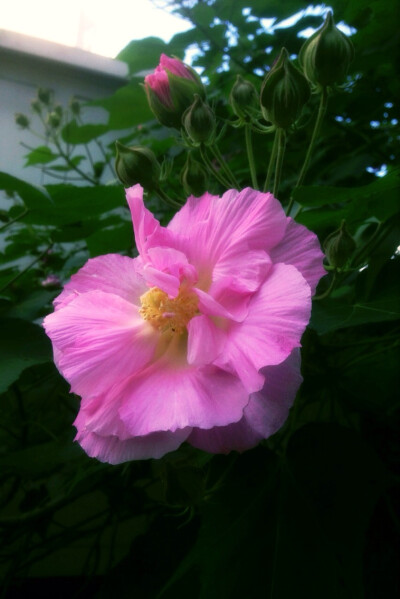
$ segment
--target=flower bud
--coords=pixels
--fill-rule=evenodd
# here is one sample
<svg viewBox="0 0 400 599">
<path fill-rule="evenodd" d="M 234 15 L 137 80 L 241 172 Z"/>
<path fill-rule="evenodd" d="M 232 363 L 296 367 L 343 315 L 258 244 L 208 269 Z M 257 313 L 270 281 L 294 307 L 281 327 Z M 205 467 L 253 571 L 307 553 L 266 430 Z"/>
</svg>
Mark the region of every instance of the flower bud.
<svg viewBox="0 0 400 599">
<path fill-rule="evenodd" d="M 58 128 L 61 122 L 61 116 L 55 111 L 51 111 L 47 116 L 46 122 L 50 128 L 54 129 Z"/>
<path fill-rule="evenodd" d="M 115 165 L 117 176 L 125 187 L 130 187 L 138 183 L 148 190 L 152 190 L 158 187 L 160 176 L 161 168 L 153 152 L 148 148 L 140 146 L 128 147 L 116 141 L 116 146 L 117 152 Z"/>
<path fill-rule="evenodd" d="M 303 107 L 310 97 L 310 88 L 306 79 L 303 75 L 291 62 L 287 50 L 283 48 L 277 60 L 265 78 L 261 88 L 261 97 L 260 95 L 261 109 L 265 120 L 272 122 L 277 128 L 287 129 L 296 121 L 300 114 Z"/>
<path fill-rule="evenodd" d="M 30 123 L 30 122 L 27 116 L 21 113 L 16 113 L 15 116 L 15 122 L 21 129 L 25 129 L 29 127 Z"/>
<path fill-rule="evenodd" d="M 346 75 L 350 64 L 354 56 L 354 50 L 353 45 L 349 38 L 338 29 L 335 24 L 331 12 L 329 11 L 322 27 L 313 34 L 303 45 L 299 54 L 299 61 L 305 75 L 311 83 L 321 86 L 331 86 L 342 82 Z"/>
<path fill-rule="evenodd" d="M 325 253 L 330 265 L 331 265 L 335 268 L 339 268 L 345 266 L 345 265 L 351 257 L 356 247 L 356 245 L 353 239 L 348 232 L 345 225 L 345 221 L 343 220 L 339 229 L 330 234 L 324 241 L 323 246 Z"/>
<path fill-rule="evenodd" d="M 172 58 L 162 54 L 160 58 L 160 63 L 152 74 L 146 76 L 144 85 L 150 107 L 152 111 L 161 124 L 170 127 L 174 127 L 180 130 L 182 123 L 182 116 L 186 109 L 192 104 L 195 92 L 203 97 L 205 96 L 204 88 L 200 78 L 195 71 L 178 59 Z"/>
<path fill-rule="evenodd" d="M 48 89 L 43 88 L 39 88 L 37 94 L 39 101 L 46 105 L 49 105 L 51 100 L 51 91 Z"/>
<path fill-rule="evenodd" d="M 56 104 L 53 109 L 54 113 L 55 113 L 61 118 L 63 114 L 63 109 L 61 105 L 60 104 Z"/>
<path fill-rule="evenodd" d="M 190 107 L 185 112 L 182 119 L 185 130 L 191 141 L 197 144 L 205 143 L 208 144 L 212 144 L 215 138 L 216 122 L 215 116 L 213 111 L 202 99 L 199 95 L 195 94 L 194 101 Z"/>
<path fill-rule="evenodd" d="M 186 192 L 186 193 L 194 195 L 195 197 L 199 197 L 204 194 L 207 188 L 208 180 L 208 175 L 207 171 L 202 164 L 193 157 L 192 152 L 189 151 L 186 162 L 181 175 L 181 181 Z"/>
<path fill-rule="evenodd" d="M 36 98 L 31 101 L 31 107 L 32 111 L 38 114 L 41 114 L 42 110 L 40 102 L 39 102 Z"/>
<path fill-rule="evenodd" d="M 81 110 L 81 106 L 79 101 L 76 98 L 72 97 L 69 102 L 69 106 L 71 111 L 75 116 L 79 116 Z"/>
<path fill-rule="evenodd" d="M 249 118 L 258 116 L 259 112 L 259 96 L 255 87 L 250 81 L 245 80 L 239 75 L 237 75 L 236 81 L 232 88 L 229 98 L 230 104 L 235 115 L 242 119 L 246 120 Z"/>
</svg>

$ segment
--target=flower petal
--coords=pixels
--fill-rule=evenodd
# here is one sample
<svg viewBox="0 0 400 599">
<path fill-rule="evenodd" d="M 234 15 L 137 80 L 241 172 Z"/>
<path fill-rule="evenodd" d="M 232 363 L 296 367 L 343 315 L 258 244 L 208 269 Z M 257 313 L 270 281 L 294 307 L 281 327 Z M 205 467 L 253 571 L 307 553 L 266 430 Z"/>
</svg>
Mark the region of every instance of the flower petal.
<svg viewBox="0 0 400 599">
<path fill-rule="evenodd" d="M 148 249 L 152 247 L 162 246 L 169 247 L 175 247 L 173 240 L 174 238 L 172 233 L 160 225 L 160 224 L 150 211 L 145 208 L 143 201 L 143 188 L 138 184 L 125 190 L 127 199 L 131 213 L 133 223 L 136 246 L 141 257 L 144 263 L 149 262 Z"/>
<path fill-rule="evenodd" d="M 185 237 L 184 247 L 180 247 L 188 257 L 190 262 L 200 269 L 207 269 L 235 254 L 246 254 L 250 250 L 262 250 L 266 251 L 281 241 L 286 227 L 286 218 L 279 202 L 269 193 L 263 193 L 247 188 L 242 191 L 231 190 L 227 192 L 220 198 L 206 194 L 199 198 L 189 198 L 187 202 L 168 225 L 168 229 Z"/>
<path fill-rule="evenodd" d="M 159 458 L 169 452 L 176 450 L 189 435 L 191 429 L 177 430 L 173 433 L 169 432 L 157 432 L 141 437 L 130 438 L 125 440 L 121 440 L 115 436 L 104 437 L 98 434 L 90 432 L 81 432 L 77 434 L 76 439 L 87 454 L 91 457 L 97 458 L 98 460 L 112 464 L 119 464 L 127 461 L 134 460 L 154 458 Z"/>
<path fill-rule="evenodd" d="M 138 257 L 134 259 L 116 254 L 109 254 L 91 259 L 77 272 L 65 286 L 63 291 L 54 301 L 55 308 L 58 309 L 79 295 L 90 291 L 97 290 L 117 295 L 131 303 L 138 305 L 140 304 L 139 298 L 147 289 L 145 281 L 143 277 L 141 261 Z"/>
<path fill-rule="evenodd" d="M 55 312 L 44 319 L 44 326 L 57 351 L 57 366 L 65 378 L 70 382 L 72 391 L 81 395 L 97 395 L 109 390 L 112 386 L 143 368 L 153 357 L 160 336 L 140 317 L 137 307 L 118 296 L 100 291 L 91 291 L 75 298 Z"/>
<path fill-rule="evenodd" d="M 261 391 L 251 395 L 249 403 L 245 408 L 243 417 L 239 422 L 223 427 L 215 427 L 209 430 L 194 429 L 187 440 L 191 445 L 209 452 L 226 454 L 233 450 L 241 452 L 257 445 L 262 439 L 266 439 L 277 431 L 284 423 L 287 418 L 290 409 L 302 380 L 300 372 L 300 351 L 296 348 L 283 363 L 276 366 L 269 366 L 262 371 L 265 376 L 265 385 Z"/>
<path fill-rule="evenodd" d="M 178 295 L 180 285 L 183 281 L 191 285 L 199 280 L 195 267 L 189 264 L 186 256 L 181 252 L 173 248 L 159 247 L 155 247 L 148 250 L 148 255 L 149 263 L 144 266 L 144 275 L 148 284 L 160 288 L 172 298 Z"/>
<path fill-rule="evenodd" d="M 238 378 L 229 373 L 212 366 L 198 368 L 182 365 L 174 365 L 163 358 L 130 380 L 127 385 L 122 385 L 113 393 L 121 398 L 120 416 L 132 436 L 140 436 L 161 430 L 170 431 L 195 426 L 206 429 L 215 426 L 222 426 L 240 420 L 245 406 L 248 402 L 249 396 Z"/>
<path fill-rule="evenodd" d="M 310 317 L 311 305 L 311 291 L 309 285 L 295 267 L 283 264 L 278 264 L 273 267 L 269 276 L 258 292 L 254 294 L 249 304 L 249 310 L 247 318 L 242 323 L 232 323 L 228 331 L 227 344 L 223 354 L 215 361 L 216 365 L 236 371 L 248 389 L 256 392 L 260 387 L 252 389 L 248 387 L 254 376 L 257 383 L 256 376 L 261 368 L 283 362 L 290 354 L 294 348 L 300 346 L 300 340 Z"/>
<path fill-rule="evenodd" d="M 310 285 L 313 295 L 321 277 L 327 274 L 323 266 L 323 255 L 317 236 L 303 226 L 288 218 L 287 226 L 283 240 L 269 252 L 273 262 L 277 263 L 281 262 L 294 265 L 301 273 Z"/>
<path fill-rule="evenodd" d="M 189 364 L 200 366 L 211 364 L 220 353 L 224 347 L 226 335 L 225 331 L 217 327 L 216 325 L 208 316 L 200 315 L 191 319 L 188 324 L 188 346 L 187 359 Z"/>
</svg>

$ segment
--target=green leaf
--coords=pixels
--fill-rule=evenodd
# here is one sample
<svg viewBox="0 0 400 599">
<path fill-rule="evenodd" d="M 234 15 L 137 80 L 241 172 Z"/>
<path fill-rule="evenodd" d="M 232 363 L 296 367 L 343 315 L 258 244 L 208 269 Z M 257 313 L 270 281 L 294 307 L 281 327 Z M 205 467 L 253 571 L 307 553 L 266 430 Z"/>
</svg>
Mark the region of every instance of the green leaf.
<svg viewBox="0 0 400 599">
<path fill-rule="evenodd" d="M 27 154 L 25 157 L 26 158 L 25 167 L 37 164 L 45 164 L 55 160 L 55 159 L 59 158 L 59 154 L 54 154 L 49 147 L 45 146 L 39 146 Z"/>
<path fill-rule="evenodd" d="M 374 181 L 368 185 L 357 187 L 339 187 L 305 186 L 294 190 L 293 197 L 301 206 L 312 208 L 324 207 L 329 206 L 330 208 L 346 206 L 346 219 L 351 222 L 374 216 L 382 220 L 388 218 L 400 210 L 396 201 L 400 187 L 400 170 L 396 170 Z"/>
<path fill-rule="evenodd" d="M 130 84 L 118 89 L 111 97 L 91 102 L 90 105 L 95 106 L 101 106 L 109 112 L 109 118 L 108 125 L 109 129 L 115 130 L 128 128 L 150 120 L 154 118 L 148 104 L 145 93 L 139 84 L 139 80 L 133 80 Z"/>
<path fill-rule="evenodd" d="M 102 229 L 91 235 L 87 239 L 87 244 L 91 257 L 107 253 L 112 253 L 125 252 L 131 249 L 134 245 L 132 224 L 131 222 L 127 222 L 118 226 Z"/>
<path fill-rule="evenodd" d="M 142 39 L 132 41 L 120 51 L 116 58 L 128 64 L 130 74 L 134 74 L 146 70 L 152 71 L 158 66 L 161 53 L 167 53 L 168 46 L 162 39 L 155 37 L 149 37 Z"/>
<path fill-rule="evenodd" d="M 43 329 L 37 325 L 20 319 L 6 319 L 2 318 L 0 321 L 0 392 L 6 391 L 11 384 L 18 379 L 21 373 L 27 368 L 33 365 L 42 363 L 52 360 L 52 355 L 51 344 Z"/>
<path fill-rule="evenodd" d="M 64 141 L 71 144 L 85 144 L 103 135 L 109 131 L 109 126 L 102 124 L 88 124 L 80 126 L 75 119 L 71 121 L 62 129 L 61 134 Z"/>
<path fill-rule="evenodd" d="M 35 186 L 4 172 L 0 172 L 0 189 L 17 193 L 23 201 L 27 208 L 31 210 L 45 210 L 51 208 L 52 203 L 45 189 Z"/>
<path fill-rule="evenodd" d="M 49 203 L 34 206 L 31 201 L 28 206 L 32 207 L 24 219 L 25 223 L 59 226 L 87 220 L 104 214 L 116 208 L 125 207 L 126 205 L 122 186 L 110 186 L 80 187 L 64 184 L 59 184 L 55 185 L 47 185 L 46 190 L 51 199 Z"/>
<path fill-rule="evenodd" d="M 314 302 L 310 324 L 318 333 L 322 335 L 334 330 L 370 323 L 393 321 L 400 318 L 400 309 L 398 300 L 396 296 L 388 295 L 387 297 L 368 301 L 360 301 L 352 303 L 344 303 L 340 299 L 332 297 L 322 301 Z"/>
</svg>

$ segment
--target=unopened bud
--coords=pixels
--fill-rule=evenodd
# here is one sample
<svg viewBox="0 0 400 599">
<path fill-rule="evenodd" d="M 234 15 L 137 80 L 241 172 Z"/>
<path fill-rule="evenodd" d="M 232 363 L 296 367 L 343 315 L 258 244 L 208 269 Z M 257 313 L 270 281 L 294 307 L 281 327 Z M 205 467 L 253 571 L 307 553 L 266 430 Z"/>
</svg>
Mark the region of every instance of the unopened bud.
<svg viewBox="0 0 400 599">
<path fill-rule="evenodd" d="M 323 26 L 315 32 L 303 45 L 299 54 L 299 61 L 305 75 L 310 82 L 323 87 L 341 83 L 344 79 L 348 71 L 349 66 L 354 56 L 354 50 L 353 45 L 349 38 L 338 29 L 335 25 L 332 14 L 329 10 Z"/>
<path fill-rule="evenodd" d="M 193 157 L 192 152 L 189 151 L 186 162 L 181 175 L 181 180 L 186 193 L 199 197 L 204 194 L 207 188 L 208 180 L 208 173 L 202 164 Z"/>
<path fill-rule="evenodd" d="M 196 93 L 204 97 L 205 93 L 204 87 L 198 74 L 190 67 L 178 59 L 169 57 L 162 53 L 160 58 L 160 62 L 153 73 L 146 76 L 144 85 L 150 108 L 160 123 L 168 127 L 174 127 L 180 130 L 182 125 L 182 116 L 186 109 L 192 104 L 194 96 Z"/>
<path fill-rule="evenodd" d="M 115 165 L 117 176 L 125 187 L 130 187 L 138 183 L 148 190 L 152 190 L 158 187 L 160 178 L 161 168 L 153 152 L 148 148 L 140 146 L 128 147 L 116 141 L 116 145 L 117 153 Z"/>
<path fill-rule="evenodd" d="M 21 113 L 16 113 L 15 116 L 15 122 L 21 129 L 25 129 L 29 127 L 30 123 L 30 122 L 27 116 Z"/>
<path fill-rule="evenodd" d="M 340 268 L 346 265 L 353 253 L 356 247 L 356 245 L 353 239 L 348 232 L 345 225 L 345 221 L 343 220 L 339 229 L 330 234 L 324 241 L 323 246 L 326 256 L 330 265 L 331 265 L 335 268 Z"/>
<path fill-rule="evenodd" d="M 58 104 L 54 106 L 53 111 L 61 118 L 63 114 L 63 107 L 59 104 Z"/>
<path fill-rule="evenodd" d="M 40 102 L 39 102 L 36 98 L 31 101 L 31 107 L 32 111 L 38 114 L 41 114 L 42 110 Z"/>
<path fill-rule="evenodd" d="M 81 106 L 80 103 L 76 98 L 72 97 L 70 100 L 69 105 L 71 111 L 75 116 L 79 116 L 81 110 Z"/>
<path fill-rule="evenodd" d="M 251 82 L 244 79 L 238 74 L 236 81 L 232 88 L 229 99 L 233 112 L 241 119 L 246 120 L 249 118 L 258 116 L 260 111 L 259 104 L 259 96 L 255 87 Z"/>
<path fill-rule="evenodd" d="M 51 98 L 51 92 L 49 89 L 43 88 L 39 88 L 37 94 L 38 98 L 43 104 L 48 105 L 50 104 Z"/>
<path fill-rule="evenodd" d="M 310 88 L 306 79 L 303 75 L 291 62 L 287 50 L 283 48 L 277 60 L 265 78 L 261 88 L 261 97 L 260 95 L 261 109 L 265 120 L 269 121 L 278 128 L 287 129 L 297 120 L 300 115 L 302 109 L 310 97 Z"/>
<path fill-rule="evenodd" d="M 216 122 L 215 116 L 213 111 L 202 99 L 199 95 L 195 94 L 193 103 L 186 111 L 182 119 L 185 130 L 191 141 L 197 144 L 205 143 L 206 144 L 212 144 L 215 138 Z"/>
<path fill-rule="evenodd" d="M 46 121 L 49 127 L 53 129 L 54 129 L 58 128 L 61 122 L 61 118 L 59 114 L 57 112 L 53 111 L 48 114 Z"/>
</svg>

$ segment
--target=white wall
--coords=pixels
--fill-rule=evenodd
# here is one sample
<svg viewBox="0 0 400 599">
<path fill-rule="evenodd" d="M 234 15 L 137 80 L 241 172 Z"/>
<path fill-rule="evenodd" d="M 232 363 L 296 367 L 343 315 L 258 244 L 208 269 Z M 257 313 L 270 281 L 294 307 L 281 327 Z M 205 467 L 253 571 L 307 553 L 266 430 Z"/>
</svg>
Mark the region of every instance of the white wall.
<svg viewBox="0 0 400 599">
<path fill-rule="evenodd" d="M 97 55 L 75 48 L 68 47 L 0 29 L 0 169 L 35 184 L 56 183 L 57 181 L 42 173 L 41 169 L 32 167 L 24 168 L 24 156 L 28 151 L 20 145 L 21 141 L 34 147 L 43 143 L 25 130 L 21 130 L 15 125 L 14 113 L 22 113 L 31 116 L 30 103 L 35 96 L 38 87 L 49 88 L 53 91 L 57 102 L 67 106 L 72 95 L 84 101 L 107 97 L 127 82 L 127 67 L 124 63 Z M 84 110 L 85 121 L 103 123 L 107 122 L 107 113 L 103 109 L 91 107 Z M 109 172 L 104 175 L 105 180 L 113 175 Z M 94 159 L 96 159 L 96 148 L 93 146 Z"/>
</svg>

